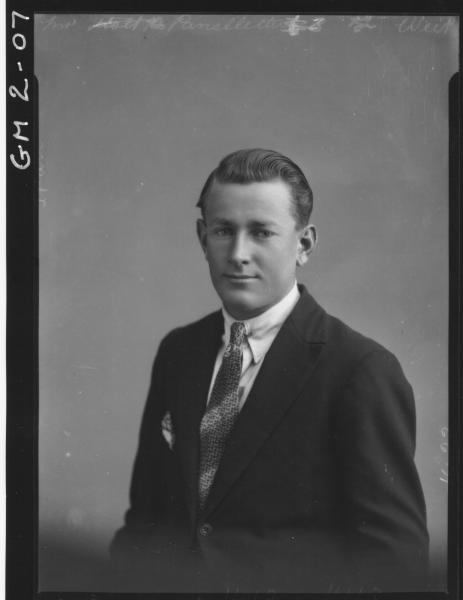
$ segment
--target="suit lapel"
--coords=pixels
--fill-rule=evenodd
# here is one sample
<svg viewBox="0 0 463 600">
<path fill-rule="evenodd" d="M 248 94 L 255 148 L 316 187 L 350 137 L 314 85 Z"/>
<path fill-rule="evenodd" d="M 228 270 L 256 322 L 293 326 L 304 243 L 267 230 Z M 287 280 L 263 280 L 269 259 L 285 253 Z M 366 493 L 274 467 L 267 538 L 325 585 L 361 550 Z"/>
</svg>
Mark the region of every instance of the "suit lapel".
<svg viewBox="0 0 463 600">
<path fill-rule="evenodd" d="M 227 445 L 205 508 L 205 515 L 209 514 L 218 506 L 230 487 L 240 475 L 275 428 L 300 392 L 313 371 L 324 344 L 324 312 L 301 286 L 301 297 L 293 311 L 280 330 L 266 356 L 250 393 L 239 415 Z"/>
<path fill-rule="evenodd" d="M 192 525 L 196 522 L 198 477 L 199 469 L 199 436 L 200 422 L 206 406 L 207 396 L 215 362 L 223 331 L 223 318 L 221 312 L 215 312 L 210 318 L 188 349 L 188 355 L 183 359 L 184 370 L 179 381 L 178 392 L 178 434 L 179 452 L 185 484 L 186 504 L 189 511 Z"/>
</svg>

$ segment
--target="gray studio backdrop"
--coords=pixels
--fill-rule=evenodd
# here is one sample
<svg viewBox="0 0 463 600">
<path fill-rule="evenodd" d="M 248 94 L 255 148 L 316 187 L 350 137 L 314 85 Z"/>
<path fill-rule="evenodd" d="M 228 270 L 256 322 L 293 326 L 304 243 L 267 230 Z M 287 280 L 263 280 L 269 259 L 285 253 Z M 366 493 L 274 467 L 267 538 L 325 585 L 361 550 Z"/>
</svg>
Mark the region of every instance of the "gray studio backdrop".
<svg viewBox="0 0 463 600">
<path fill-rule="evenodd" d="M 299 278 L 328 311 L 390 348 L 398 357 L 415 391 L 418 429 L 416 458 L 427 502 L 435 588 L 445 588 L 447 523 L 448 331 L 448 81 L 458 68 L 458 22 L 452 17 L 263 16 L 259 15 L 65 15 L 36 15 L 35 70 L 39 84 L 39 235 L 40 239 L 39 360 L 39 578 L 40 590 L 111 590 L 111 581 L 103 577 L 107 546 L 127 507 L 129 483 L 152 361 L 161 337 L 171 328 L 200 317 L 219 306 L 195 235 L 196 201 L 205 178 L 223 155 L 240 147 L 271 147 L 291 156 L 305 171 L 316 195 L 313 221 L 319 228 L 319 246 Z"/>
</svg>

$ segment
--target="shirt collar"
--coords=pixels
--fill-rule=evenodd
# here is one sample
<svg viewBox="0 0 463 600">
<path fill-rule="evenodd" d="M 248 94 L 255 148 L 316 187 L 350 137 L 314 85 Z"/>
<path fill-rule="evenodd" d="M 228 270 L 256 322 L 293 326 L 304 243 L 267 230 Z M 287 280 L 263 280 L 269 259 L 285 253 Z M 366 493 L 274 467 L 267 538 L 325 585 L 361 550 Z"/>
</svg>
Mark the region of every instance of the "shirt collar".
<svg viewBox="0 0 463 600">
<path fill-rule="evenodd" d="M 279 302 L 272 306 L 265 312 L 253 318 L 242 321 L 246 327 L 246 336 L 249 347 L 251 351 L 254 363 L 260 362 L 270 346 L 282 325 L 293 309 L 300 296 L 296 281 L 290 291 Z M 222 310 L 224 318 L 224 343 L 227 344 L 230 337 L 230 331 L 231 325 L 235 320 L 223 306 Z"/>
</svg>

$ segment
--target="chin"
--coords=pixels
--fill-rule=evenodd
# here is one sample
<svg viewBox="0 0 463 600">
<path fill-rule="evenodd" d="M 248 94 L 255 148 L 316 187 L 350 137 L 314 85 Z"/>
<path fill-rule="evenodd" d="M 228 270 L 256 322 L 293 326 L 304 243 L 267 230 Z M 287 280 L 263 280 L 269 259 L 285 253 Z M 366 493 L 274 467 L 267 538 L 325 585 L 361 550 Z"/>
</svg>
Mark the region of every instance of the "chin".
<svg viewBox="0 0 463 600">
<path fill-rule="evenodd" d="M 228 313 L 237 319 L 245 320 L 251 318 L 260 314 L 266 310 L 266 307 L 257 302 L 250 302 L 243 299 L 231 298 L 228 296 L 227 298 L 223 297 L 222 301 Z"/>
<path fill-rule="evenodd" d="M 215 286 L 216 291 L 227 311 L 232 316 L 237 319 L 248 319 L 258 315 L 265 311 L 270 305 L 267 298 L 263 298 L 253 289 L 233 289 L 228 284 L 222 285 Z"/>
</svg>

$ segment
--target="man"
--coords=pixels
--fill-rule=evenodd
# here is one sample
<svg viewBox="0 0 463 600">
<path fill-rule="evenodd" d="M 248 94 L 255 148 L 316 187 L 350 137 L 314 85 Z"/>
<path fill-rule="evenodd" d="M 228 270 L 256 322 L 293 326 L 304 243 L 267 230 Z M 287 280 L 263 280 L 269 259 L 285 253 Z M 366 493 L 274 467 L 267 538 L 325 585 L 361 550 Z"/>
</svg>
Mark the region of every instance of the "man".
<svg viewBox="0 0 463 600">
<path fill-rule="evenodd" d="M 424 589 L 428 539 L 423 495 L 413 460 L 415 444 L 415 418 L 413 393 L 395 357 L 374 341 L 367 339 L 324 311 L 302 286 L 296 285 L 296 269 L 306 262 L 316 243 L 316 230 L 309 222 L 313 196 L 303 172 L 288 158 L 271 150 L 241 150 L 225 157 L 207 179 L 198 203 L 203 217 L 197 221 L 197 231 L 215 289 L 222 302 L 222 310 L 167 335 L 161 344 L 153 368 L 151 385 L 143 418 L 125 525 L 112 543 L 112 554 L 129 583 L 153 591 L 319 592 Z"/>
</svg>

